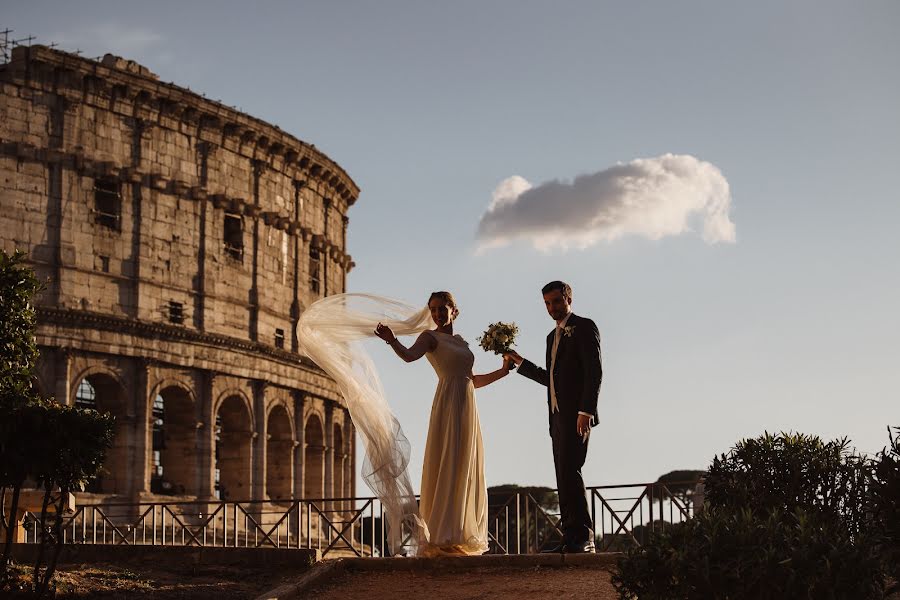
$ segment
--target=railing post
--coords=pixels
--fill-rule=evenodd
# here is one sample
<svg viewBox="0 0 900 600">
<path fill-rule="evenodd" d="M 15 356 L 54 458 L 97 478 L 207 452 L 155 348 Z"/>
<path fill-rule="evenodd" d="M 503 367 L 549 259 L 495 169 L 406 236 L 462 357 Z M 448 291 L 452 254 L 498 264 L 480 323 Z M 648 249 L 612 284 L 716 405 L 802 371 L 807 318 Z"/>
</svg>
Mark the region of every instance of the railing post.
<svg viewBox="0 0 900 600">
<path fill-rule="evenodd" d="M 521 554 L 521 530 L 520 507 L 520 495 L 517 491 L 516 496 L 516 511 L 515 516 L 516 530 L 515 534 L 516 538 L 516 554 Z"/>
</svg>

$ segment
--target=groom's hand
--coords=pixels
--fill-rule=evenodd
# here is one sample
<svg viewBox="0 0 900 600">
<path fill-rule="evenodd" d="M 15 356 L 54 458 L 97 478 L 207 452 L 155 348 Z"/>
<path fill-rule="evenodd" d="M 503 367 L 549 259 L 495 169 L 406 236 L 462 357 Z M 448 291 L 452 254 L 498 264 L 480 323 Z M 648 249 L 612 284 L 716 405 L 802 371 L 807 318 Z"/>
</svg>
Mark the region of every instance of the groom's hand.
<svg viewBox="0 0 900 600">
<path fill-rule="evenodd" d="M 512 350 L 502 355 L 504 359 L 512 362 L 517 366 L 521 365 L 524 359 L 516 352 Z"/>
<path fill-rule="evenodd" d="M 586 438 L 586 435 L 589 434 L 591 427 L 592 416 L 584 414 L 579 414 L 577 418 L 577 432 L 579 436 Z"/>
</svg>

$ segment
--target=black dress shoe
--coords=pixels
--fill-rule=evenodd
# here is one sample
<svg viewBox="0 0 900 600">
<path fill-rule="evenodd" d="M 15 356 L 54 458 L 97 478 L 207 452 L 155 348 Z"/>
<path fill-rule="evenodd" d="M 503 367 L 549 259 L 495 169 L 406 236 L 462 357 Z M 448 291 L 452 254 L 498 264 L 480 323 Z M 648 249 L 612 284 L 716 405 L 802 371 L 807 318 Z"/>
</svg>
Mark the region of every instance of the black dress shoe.
<svg viewBox="0 0 900 600">
<path fill-rule="evenodd" d="M 567 550 L 567 546 L 565 543 L 561 543 L 551 548 L 542 550 L 541 549 L 541 553 L 544 554 L 565 553 Z"/>
<path fill-rule="evenodd" d="M 586 541 L 586 542 L 574 544 L 569 544 L 565 545 L 564 553 L 595 553 L 595 546 L 594 542 L 590 541 Z"/>
</svg>

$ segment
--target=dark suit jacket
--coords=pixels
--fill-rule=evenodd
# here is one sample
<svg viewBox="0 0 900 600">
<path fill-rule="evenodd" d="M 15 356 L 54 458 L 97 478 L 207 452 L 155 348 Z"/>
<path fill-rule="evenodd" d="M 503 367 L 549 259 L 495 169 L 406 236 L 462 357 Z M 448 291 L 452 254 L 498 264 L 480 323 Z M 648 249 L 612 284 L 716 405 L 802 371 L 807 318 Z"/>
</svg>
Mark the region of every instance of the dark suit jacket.
<svg viewBox="0 0 900 600">
<path fill-rule="evenodd" d="M 566 323 L 566 327 L 572 327 L 570 335 L 561 334 L 554 370 L 554 382 L 560 414 L 575 417 L 579 411 L 593 415 L 593 425 L 598 423 L 597 405 L 602 378 L 602 371 L 599 330 L 592 320 L 578 316 L 572 313 Z M 548 412 L 550 407 L 549 374 L 552 347 L 555 333 L 555 329 L 547 336 L 546 368 L 542 368 L 525 359 L 519 367 L 519 373 L 547 387 Z"/>
</svg>

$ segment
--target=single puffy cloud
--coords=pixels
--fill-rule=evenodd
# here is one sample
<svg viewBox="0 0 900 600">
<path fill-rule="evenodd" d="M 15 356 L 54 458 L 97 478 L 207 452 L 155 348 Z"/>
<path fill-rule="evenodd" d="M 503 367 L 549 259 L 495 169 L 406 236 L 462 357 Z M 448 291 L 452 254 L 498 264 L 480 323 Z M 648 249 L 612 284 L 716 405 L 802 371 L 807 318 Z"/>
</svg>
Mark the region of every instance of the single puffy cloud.
<svg viewBox="0 0 900 600">
<path fill-rule="evenodd" d="M 729 184 L 717 167 L 689 155 L 667 154 L 656 158 L 639 159 L 591 174 L 578 176 L 571 182 L 550 181 L 534 187 L 521 176 L 513 176 L 501 182 L 494 191 L 492 201 L 480 220 L 477 235 L 480 250 L 505 245 L 517 239 L 527 239 L 539 250 L 585 248 L 602 241 L 612 241 L 627 235 L 639 235 L 653 240 L 691 232 L 699 224 L 702 228 L 702 239 L 708 243 L 736 242 L 735 226 L 729 217 L 731 198 Z"/>
</svg>

